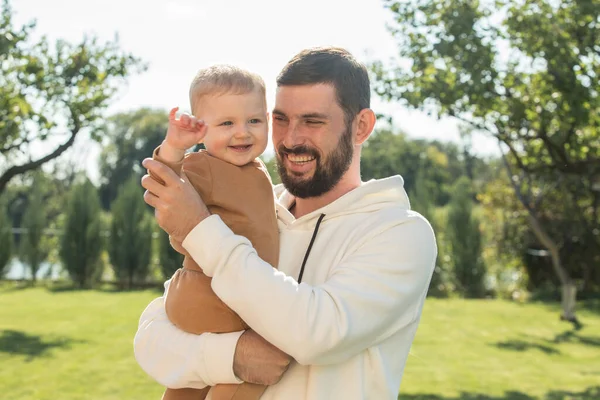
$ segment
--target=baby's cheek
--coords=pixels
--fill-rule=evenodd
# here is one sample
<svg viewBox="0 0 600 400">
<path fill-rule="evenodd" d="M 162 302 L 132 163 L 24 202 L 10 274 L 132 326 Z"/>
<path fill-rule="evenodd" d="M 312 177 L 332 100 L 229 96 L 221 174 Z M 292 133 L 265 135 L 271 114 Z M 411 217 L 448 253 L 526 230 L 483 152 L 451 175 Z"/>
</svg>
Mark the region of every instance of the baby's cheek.
<svg viewBox="0 0 600 400">
<path fill-rule="evenodd" d="M 226 149 L 227 145 L 226 141 L 221 138 L 218 137 L 218 135 L 210 135 L 212 136 L 208 139 L 210 140 L 205 141 L 205 145 L 211 149 L 214 153 L 218 153 L 222 152 Z"/>
<path fill-rule="evenodd" d="M 264 128 L 258 129 L 254 132 L 255 139 L 259 142 L 268 141 L 268 126 L 265 125 Z"/>
</svg>

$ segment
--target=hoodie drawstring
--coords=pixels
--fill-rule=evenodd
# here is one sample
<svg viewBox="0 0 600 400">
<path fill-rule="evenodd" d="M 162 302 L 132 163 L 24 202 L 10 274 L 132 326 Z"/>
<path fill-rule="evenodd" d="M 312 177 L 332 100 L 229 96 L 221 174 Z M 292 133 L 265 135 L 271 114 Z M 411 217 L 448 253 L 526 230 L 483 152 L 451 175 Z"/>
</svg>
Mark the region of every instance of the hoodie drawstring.
<svg viewBox="0 0 600 400">
<path fill-rule="evenodd" d="M 301 283 L 306 263 L 314 242 L 320 225 L 322 221 L 325 216 L 325 214 L 321 214 L 317 222 L 310 242 L 306 252 L 305 255 L 300 271 L 298 281 L 298 283 Z"/>
</svg>

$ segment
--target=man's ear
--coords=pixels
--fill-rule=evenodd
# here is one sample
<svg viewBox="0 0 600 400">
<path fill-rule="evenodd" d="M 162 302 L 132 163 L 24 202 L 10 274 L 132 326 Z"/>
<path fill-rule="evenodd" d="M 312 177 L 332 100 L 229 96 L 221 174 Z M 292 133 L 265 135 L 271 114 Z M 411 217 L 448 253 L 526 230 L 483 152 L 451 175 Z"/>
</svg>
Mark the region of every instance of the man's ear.
<svg viewBox="0 0 600 400">
<path fill-rule="evenodd" d="M 355 119 L 357 126 L 357 130 L 355 140 L 355 145 L 361 145 L 368 139 L 374 128 L 376 121 L 376 116 L 372 109 L 367 108 L 360 111 L 357 115 Z"/>
</svg>

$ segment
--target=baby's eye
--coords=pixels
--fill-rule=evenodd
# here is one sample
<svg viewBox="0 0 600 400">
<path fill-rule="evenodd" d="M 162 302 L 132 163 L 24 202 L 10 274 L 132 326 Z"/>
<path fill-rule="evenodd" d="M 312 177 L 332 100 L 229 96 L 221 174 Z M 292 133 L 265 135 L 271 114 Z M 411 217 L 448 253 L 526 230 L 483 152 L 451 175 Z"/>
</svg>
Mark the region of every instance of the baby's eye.
<svg viewBox="0 0 600 400">
<path fill-rule="evenodd" d="M 251 119 L 249 122 L 252 124 L 257 124 L 261 122 L 261 120 L 257 118 L 253 118 L 255 119 Z"/>
<path fill-rule="evenodd" d="M 220 126 L 229 126 L 233 125 L 233 122 L 231 121 L 226 121 L 222 123 L 221 122 Z"/>
</svg>

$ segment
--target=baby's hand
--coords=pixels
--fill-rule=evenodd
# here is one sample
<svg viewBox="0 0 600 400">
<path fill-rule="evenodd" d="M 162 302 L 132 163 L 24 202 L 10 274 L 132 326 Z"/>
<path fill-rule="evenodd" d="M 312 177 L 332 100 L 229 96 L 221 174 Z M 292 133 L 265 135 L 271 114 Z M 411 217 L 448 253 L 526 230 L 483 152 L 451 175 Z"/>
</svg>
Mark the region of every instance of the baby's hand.
<svg viewBox="0 0 600 400">
<path fill-rule="evenodd" d="M 178 120 L 176 117 L 176 113 L 179 108 L 175 107 L 170 111 L 169 118 L 169 124 L 165 140 L 171 147 L 181 150 L 186 150 L 195 145 L 201 142 L 206 134 L 206 126 L 203 121 L 198 120 L 193 116 L 186 114 L 182 114 Z"/>
</svg>

